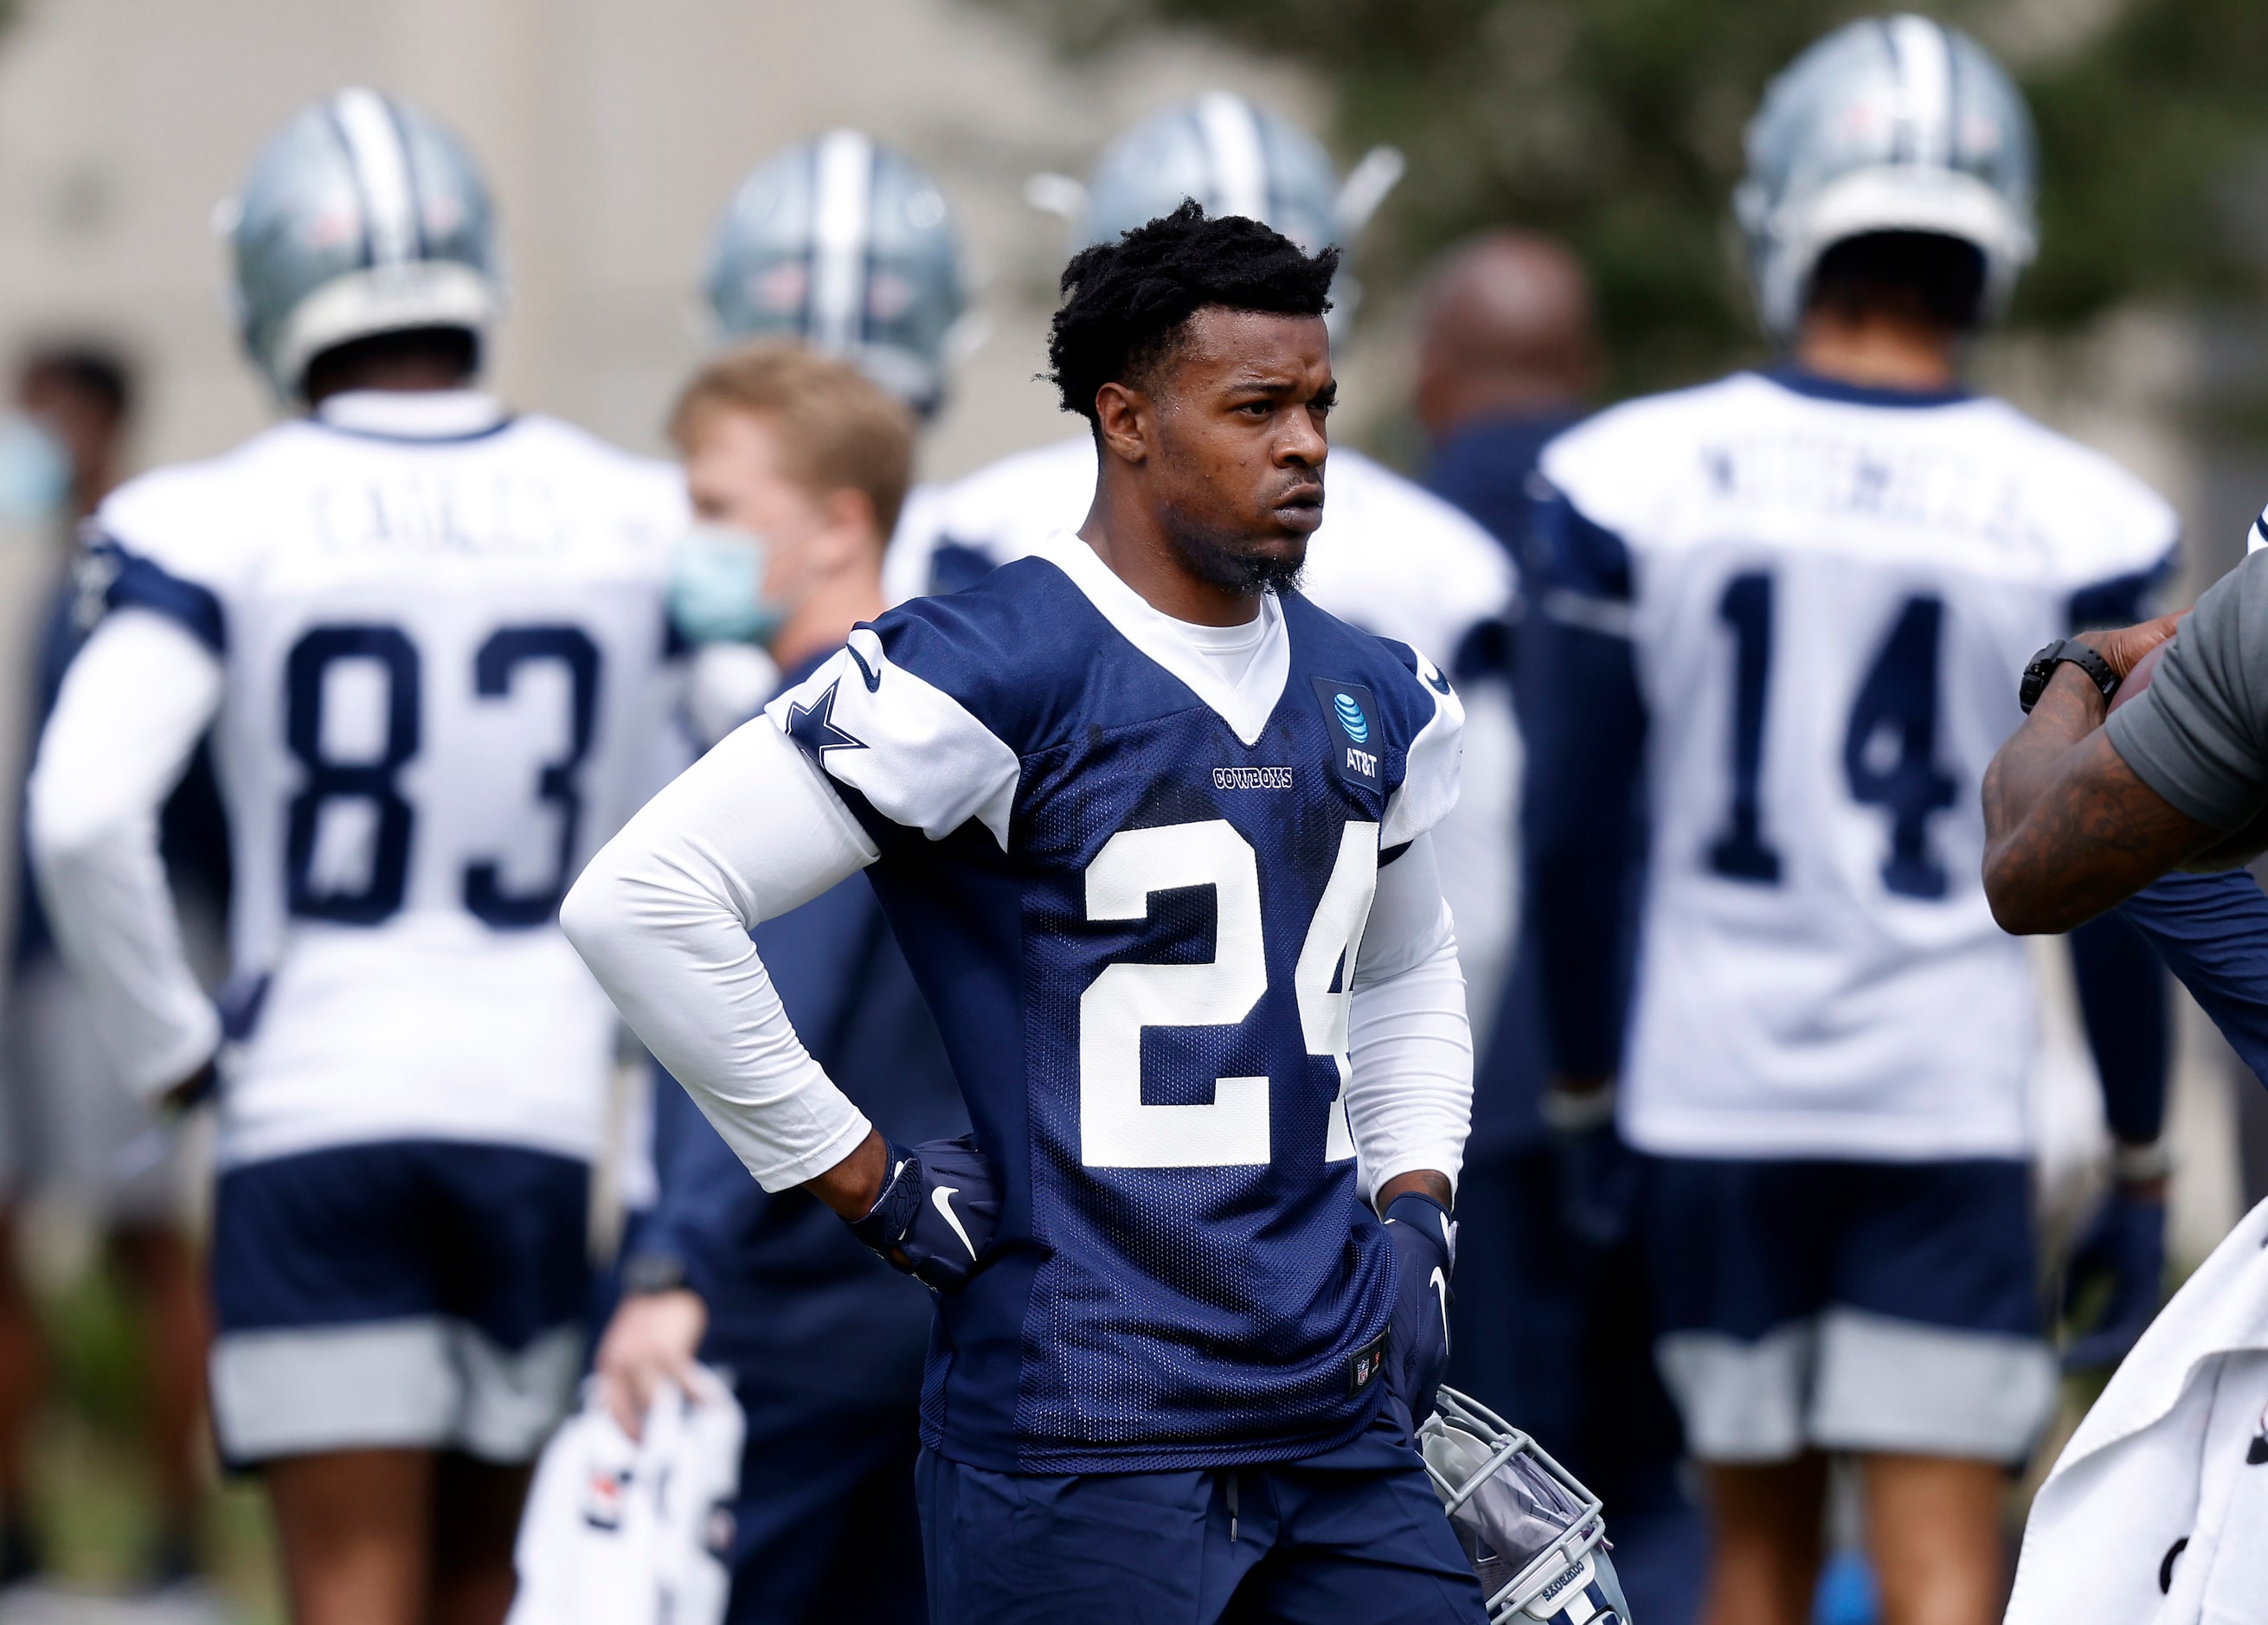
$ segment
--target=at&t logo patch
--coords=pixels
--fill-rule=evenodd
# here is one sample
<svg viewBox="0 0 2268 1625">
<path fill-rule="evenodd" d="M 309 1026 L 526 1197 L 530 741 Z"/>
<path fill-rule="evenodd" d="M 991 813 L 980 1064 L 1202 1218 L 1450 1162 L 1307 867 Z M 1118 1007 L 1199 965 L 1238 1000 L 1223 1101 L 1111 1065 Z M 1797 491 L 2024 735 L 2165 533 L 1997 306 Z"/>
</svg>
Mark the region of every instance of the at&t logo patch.
<svg viewBox="0 0 2268 1625">
<path fill-rule="evenodd" d="M 1324 715 L 1333 769 L 1344 783 L 1373 791 L 1382 791 L 1383 729 L 1371 690 L 1364 685 L 1319 679 L 1311 680 Z"/>
</svg>

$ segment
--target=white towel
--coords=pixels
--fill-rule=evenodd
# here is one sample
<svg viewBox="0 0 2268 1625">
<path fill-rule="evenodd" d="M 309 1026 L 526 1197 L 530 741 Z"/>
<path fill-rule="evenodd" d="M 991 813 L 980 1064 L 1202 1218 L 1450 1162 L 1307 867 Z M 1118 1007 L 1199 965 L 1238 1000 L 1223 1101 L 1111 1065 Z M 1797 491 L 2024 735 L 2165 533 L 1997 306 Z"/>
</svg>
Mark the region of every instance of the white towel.
<svg viewBox="0 0 2268 1625">
<path fill-rule="evenodd" d="M 2033 1504 L 2006 1625 L 2268 1625 L 2268 1202 L 2243 1219 L 2166 1307 L 2119 1368 L 2063 1453 Z"/>
<path fill-rule="evenodd" d="M 649 1410 L 641 1440 L 627 1438 L 587 1385 L 583 1408 L 558 1429 L 538 1466 L 515 1548 L 518 1589 L 506 1625 L 720 1625 L 732 1582 L 727 1562 L 745 1424 L 743 1414 L 723 1381 L 703 1370 L 695 1399 L 672 1386 L 662 1390 Z"/>
</svg>

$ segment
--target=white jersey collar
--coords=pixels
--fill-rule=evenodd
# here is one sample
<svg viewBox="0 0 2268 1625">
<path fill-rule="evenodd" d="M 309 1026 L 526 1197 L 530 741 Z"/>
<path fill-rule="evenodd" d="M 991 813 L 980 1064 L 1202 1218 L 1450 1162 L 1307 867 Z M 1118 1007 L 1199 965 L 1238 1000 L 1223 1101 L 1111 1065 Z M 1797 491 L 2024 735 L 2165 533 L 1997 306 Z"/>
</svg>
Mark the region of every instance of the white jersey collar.
<svg viewBox="0 0 2268 1625">
<path fill-rule="evenodd" d="M 1157 610 L 1109 569 L 1089 545 L 1071 532 L 1053 533 L 1033 554 L 1060 569 L 1112 626 L 1137 649 L 1179 680 L 1220 717 L 1246 746 L 1256 744 L 1283 694 L 1290 666 L 1289 638 L 1280 605 L 1272 592 L 1260 599 L 1261 642 L 1239 682 L 1228 683 L 1206 652 L 1227 641 L 1241 642 L 1244 629 L 1231 629 L 1229 640 L 1222 639 L 1223 629 L 1184 623 Z"/>
<path fill-rule="evenodd" d="M 328 396 L 313 410 L 314 420 L 326 427 L 356 434 L 409 440 L 448 440 L 477 437 L 494 431 L 508 421 L 509 415 L 502 401 L 484 392 L 471 390 L 356 390 Z"/>
</svg>

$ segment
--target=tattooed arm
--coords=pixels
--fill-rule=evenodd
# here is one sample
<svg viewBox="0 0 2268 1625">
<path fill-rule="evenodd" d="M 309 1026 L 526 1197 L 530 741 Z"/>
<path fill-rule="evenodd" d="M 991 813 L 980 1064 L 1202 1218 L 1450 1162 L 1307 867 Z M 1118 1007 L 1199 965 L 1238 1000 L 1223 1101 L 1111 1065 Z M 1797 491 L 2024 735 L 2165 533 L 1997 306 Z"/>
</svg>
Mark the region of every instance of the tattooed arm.
<svg viewBox="0 0 2268 1625">
<path fill-rule="evenodd" d="M 1985 777 L 1983 792 L 1987 835 L 1983 879 L 1996 921 L 2018 935 L 2064 931 L 2088 920 L 2221 840 L 2221 833 L 2172 806 L 2127 765 L 2102 728 L 2108 709 L 2099 691 L 2076 668 L 2059 666 L 2032 713 L 1996 756 Z M 2152 648 L 2172 635 L 2175 616 L 2112 632 L 2088 634 L 2083 638 L 2123 676 Z"/>
</svg>

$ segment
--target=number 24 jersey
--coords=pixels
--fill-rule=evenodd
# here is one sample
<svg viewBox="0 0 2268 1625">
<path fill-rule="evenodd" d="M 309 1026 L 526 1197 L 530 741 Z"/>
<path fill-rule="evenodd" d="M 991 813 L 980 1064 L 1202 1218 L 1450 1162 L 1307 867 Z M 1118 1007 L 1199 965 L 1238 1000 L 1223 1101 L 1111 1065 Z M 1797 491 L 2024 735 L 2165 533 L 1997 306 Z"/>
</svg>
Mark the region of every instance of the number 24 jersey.
<svg viewBox="0 0 2268 1625">
<path fill-rule="evenodd" d="M 1415 652 L 1347 628 L 1296 595 L 1266 599 L 1248 665 L 1226 676 L 1074 537 L 1063 536 L 965 591 L 891 611 L 768 710 L 864 822 L 882 854 L 867 871 L 938 1022 L 1004 1202 L 996 1261 L 941 1305 L 924 1395 L 924 1434 L 949 1456 L 1003 1471 L 1150 1470 L 1284 1459 L 1329 1448 L 1361 1430 L 1381 1400 L 1377 1358 L 1394 1286 L 1392 1245 L 1362 1199 L 1344 1104 L 1351 976 L 1381 869 L 1454 801 L 1462 713 L 1445 678 Z"/>
<path fill-rule="evenodd" d="M 235 1162 L 373 1138 L 443 1137 L 520 1144 L 587 1158 L 600 1149 L 613 1012 L 556 926 L 560 896 L 653 774 L 666 640 L 661 598 L 668 546 L 685 521 L 681 480 L 670 467 L 628 456 L 554 419 L 507 416 L 488 396 L 453 393 L 346 394 L 213 460 L 158 471 L 122 488 L 99 512 L 115 607 L 154 610 L 187 626 L 224 664 L 225 691 L 211 737 L 233 845 L 232 960 L 238 978 L 267 981 L 224 1088 L 220 1155 Z"/>
<path fill-rule="evenodd" d="M 2177 524 L 2164 502 L 2110 461 L 1991 399 L 1851 389 L 1800 374 L 1746 374 L 1607 411 L 1551 444 L 1542 467 L 1565 505 L 1550 516 L 1537 600 L 1547 616 L 1629 638 L 1644 706 L 1650 851 L 1636 1002 L 1624 1054 L 1623 1126 L 1639 1147 L 1665 1154 L 1915 1158 L 2025 1156 L 2034 996 L 2022 946 L 1997 929 L 1981 886 L 1983 773 L 2020 718 L 2015 684 L 2032 651 L 2077 625 L 2127 622 L 2170 565 Z"/>
</svg>

